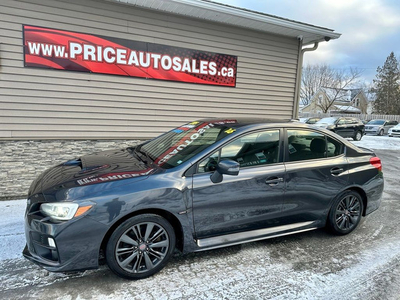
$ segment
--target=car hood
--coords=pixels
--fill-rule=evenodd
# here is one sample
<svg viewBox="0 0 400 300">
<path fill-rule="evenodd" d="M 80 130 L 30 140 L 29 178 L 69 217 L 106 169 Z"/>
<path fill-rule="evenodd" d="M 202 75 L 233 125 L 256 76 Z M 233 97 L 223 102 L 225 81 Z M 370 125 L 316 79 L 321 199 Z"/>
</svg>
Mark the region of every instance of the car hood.
<svg viewBox="0 0 400 300">
<path fill-rule="evenodd" d="M 87 155 L 63 163 L 49 169 L 40 175 L 32 184 L 29 190 L 29 196 L 39 193 L 48 194 L 52 194 L 60 190 L 67 190 L 74 187 L 82 187 L 107 182 L 116 182 L 148 175 L 155 171 L 154 165 L 148 165 L 140 160 L 128 149 L 114 150 L 100 152 Z"/>
</svg>

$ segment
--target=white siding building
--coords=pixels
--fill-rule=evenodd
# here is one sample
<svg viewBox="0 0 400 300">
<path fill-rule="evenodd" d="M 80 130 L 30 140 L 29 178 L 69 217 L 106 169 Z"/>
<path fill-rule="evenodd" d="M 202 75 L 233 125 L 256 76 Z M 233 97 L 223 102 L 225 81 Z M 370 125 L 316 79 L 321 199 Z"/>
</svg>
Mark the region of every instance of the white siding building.
<svg viewBox="0 0 400 300">
<path fill-rule="evenodd" d="M 205 117 L 246 117 L 291 118 L 296 114 L 302 51 L 304 46 L 340 37 L 332 30 L 261 13 L 201 0 L 154 0 L 150 1 L 128 0 L 122 1 L 82 0 L 1 0 L 0 6 L 0 179 L 3 183 L 0 189 L 0 198 L 10 198 L 24 195 L 32 179 L 45 168 L 64 159 L 95 150 L 100 150 L 151 138 L 182 123 Z M 28 66 L 24 46 L 23 25 L 34 26 L 134 42 L 148 43 L 237 57 L 237 67 L 235 71 L 236 86 L 225 86 L 123 76 Z"/>
</svg>

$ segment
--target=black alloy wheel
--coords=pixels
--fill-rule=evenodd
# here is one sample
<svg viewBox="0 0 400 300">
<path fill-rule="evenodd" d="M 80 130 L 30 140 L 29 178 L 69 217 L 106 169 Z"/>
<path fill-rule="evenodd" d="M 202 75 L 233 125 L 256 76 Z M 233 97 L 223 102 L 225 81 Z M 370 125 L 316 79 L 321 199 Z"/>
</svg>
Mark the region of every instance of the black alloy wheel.
<svg viewBox="0 0 400 300">
<path fill-rule="evenodd" d="M 360 141 L 362 138 L 362 132 L 361 131 L 357 131 L 354 137 L 353 136 L 353 140 L 358 141 Z"/>
<path fill-rule="evenodd" d="M 361 219 L 363 211 L 363 202 L 360 195 L 354 191 L 346 191 L 338 196 L 334 202 L 329 213 L 327 225 L 330 230 L 335 234 L 340 235 L 344 235 L 349 233 L 353 231 L 358 225 Z"/>
<path fill-rule="evenodd" d="M 175 248 L 176 240 L 174 230 L 169 222 L 160 216 L 153 214 L 144 214 L 135 216 L 122 223 L 112 234 L 106 247 L 106 256 L 107 264 L 113 272 L 122 277 L 129 279 L 142 279 L 150 276 L 160 271 L 166 264 L 170 258 Z"/>
</svg>

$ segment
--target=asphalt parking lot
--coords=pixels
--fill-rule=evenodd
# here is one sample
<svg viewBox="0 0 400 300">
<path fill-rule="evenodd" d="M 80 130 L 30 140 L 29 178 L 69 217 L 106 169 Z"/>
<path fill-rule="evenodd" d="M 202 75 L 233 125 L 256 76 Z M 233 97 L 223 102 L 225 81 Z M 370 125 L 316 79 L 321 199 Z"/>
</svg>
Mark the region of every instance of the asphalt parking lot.
<svg viewBox="0 0 400 300">
<path fill-rule="evenodd" d="M 184 255 L 176 253 L 165 269 L 151 278 L 138 281 L 127 281 L 116 276 L 104 265 L 100 269 L 81 273 L 65 274 L 50 273 L 20 257 L 19 253 L 8 257 L 5 254 L 0 262 L 0 299 L 197 299 L 400 299 L 400 232 L 398 228 L 400 221 L 400 209 L 399 174 L 400 150 L 375 149 L 382 161 L 385 180 L 385 189 L 382 203 L 379 210 L 365 218 L 357 229 L 349 235 L 340 237 L 331 235 L 322 229 L 294 235 L 194 254 Z M 18 248 L 23 238 L 22 218 L 19 214 L 11 225 L 0 223 L 3 228 L 0 235 L 0 249 L 2 253 L 9 253 Z M 24 200 L 1 206 L 0 219 L 11 212 L 23 214 Z M 393 140 L 386 137 L 372 137 L 379 140 L 379 148 L 384 148 L 385 142 L 392 144 Z"/>
</svg>

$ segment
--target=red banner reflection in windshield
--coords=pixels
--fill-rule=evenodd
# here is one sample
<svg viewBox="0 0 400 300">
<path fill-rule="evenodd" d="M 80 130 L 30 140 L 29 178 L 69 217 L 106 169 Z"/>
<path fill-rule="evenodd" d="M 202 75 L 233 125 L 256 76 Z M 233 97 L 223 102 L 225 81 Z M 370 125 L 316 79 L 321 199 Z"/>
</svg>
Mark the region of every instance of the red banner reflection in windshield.
<svg viewBox="0 0 400 300">
<path fill-rule="evenodd" d="M 158 165 L 161 166 L 178 153 L 188 146 L 207 130 L 217 125 L 232 124 L 237 123 L 237 120 L 218 120 L 211 122 L 201 122 L 197 121 L 186 124 L 175 129 L 173 131 L 179 134 L 182 132 L 187 131 L 187 134 L 182 137 L 175 145 L 171 147 L 157 158 L 154 162 Z"/>
<path fill-rule="evenodd" d="M 208 129 L 214 126 L 213 124 L 204 122 L 199 125 L 198 126 L 193 128 L 184 135 L 179 142 L 178 141 L 175 145 L 171 147 L 157 158 L 155 161 L 156 164 L 160 166 L 166 162 L 178 153 L 189 145 Z M 186 125 L 183 126 L 185 126 L 189 125 L 190 126 L 196 125 L 201 122 L 193 122 Z M 182 126 L 176 129 L 181 130 Z"/>
</svg>

